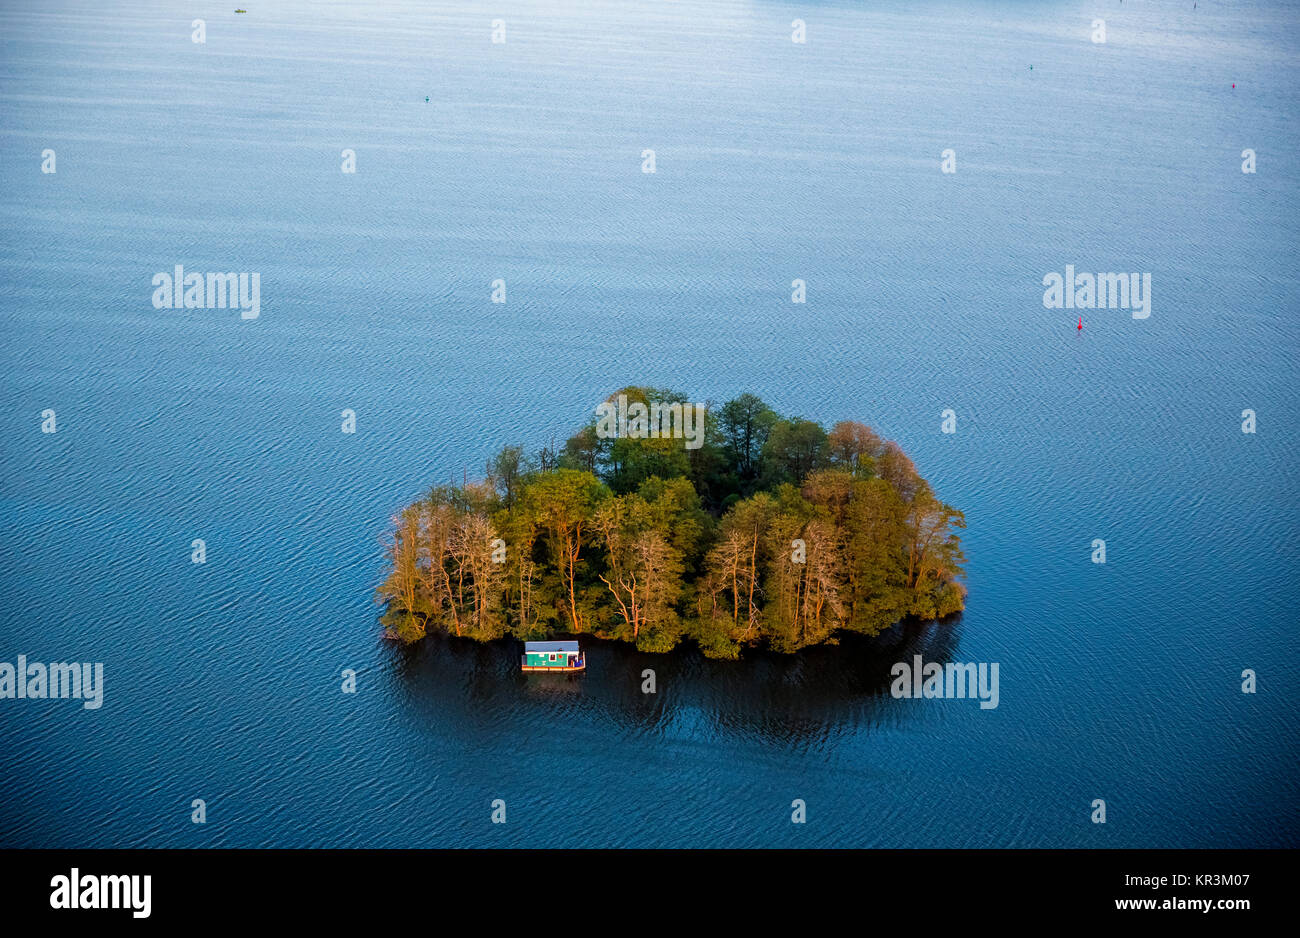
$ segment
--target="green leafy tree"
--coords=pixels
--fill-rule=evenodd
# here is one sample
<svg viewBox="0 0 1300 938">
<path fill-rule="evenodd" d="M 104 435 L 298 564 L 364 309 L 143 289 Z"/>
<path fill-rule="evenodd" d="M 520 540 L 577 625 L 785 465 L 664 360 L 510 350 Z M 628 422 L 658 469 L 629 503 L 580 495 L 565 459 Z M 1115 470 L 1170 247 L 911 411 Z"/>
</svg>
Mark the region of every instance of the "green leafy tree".
<svg viewBox="0 0 1300 938">
<path fill-rule="evenodd" d="M 763 489 L 771 489 L 783 484 L 800 485 L 808 474 L 827 464 L 829 449 L 826 431 L 814 421 L 800 420 L 779 420 L 772 427 L 762 451 L 761 460 L 761 481 Z"/>
<path fill-rule="evenodd" d="M 568 469 L 558 469 L 538 475 L 523 491 L 525 508 L 542 534 L 549 556 L 541 575 L 555 586 L 567 625 L 574 633 L 587 631 L 586 614 L 578 599 L 585 590 L 586 565 L 583 553 L 590 540 L 589 524 L 599 503 L 609 496 L 608 489 L 591 473 Z"/>
<path fill-rule="evenodd" d="M 758 478 L 761 454 L 773 427 L 779 420 L 778 415 L 759 398 L 753 394 L 745 393 L 723 405 L 718 418 L 719 432 L 723 442 L 723 447 L 732 469 L 742 485 L 751 486 L 744 491 L 752 491 L 752 485 Z"/>
</svg>

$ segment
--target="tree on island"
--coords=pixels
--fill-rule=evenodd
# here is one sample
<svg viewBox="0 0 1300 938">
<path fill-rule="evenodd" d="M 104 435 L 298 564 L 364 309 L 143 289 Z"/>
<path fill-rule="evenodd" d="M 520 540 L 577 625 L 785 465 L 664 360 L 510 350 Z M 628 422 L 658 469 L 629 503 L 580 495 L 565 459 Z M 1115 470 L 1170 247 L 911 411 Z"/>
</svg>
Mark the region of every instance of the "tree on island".
<svg viewBox="0 0 1300 938">
<path fill-rule="evenodd" d="M 397 515 L 385 547 L 390 570 L 376 593 L 388 637 L 414 643 L 432 630 L 481 641 L 582 633 L 631 642 L 644 651 L 667 651 L 683 640 L 695 641 L 709 657 L 737 658 L 742 648 L 762 645 L 785 653 L 831 640 L 840 630 L 875 635 L 904 618 L 939 619 L 964 608 L 960 512 L 939 500 L 902 450 L 859 422 L 843 421 L 828 432 L 813 421 L 781 418 L 756 396 L 747 393 L 717 409 L 705 408 L 702 444 L 690 450 L 675 438 L 604 437 L 593 420 L 560 448 L 552 446 L 530 459 L 520 447 L 507 446 L 487 465 L 485 481 L 437 488 Z M 690 406 L 679 393 L 630 386 L 611 396 L 635 403 Z"/>
</svg>

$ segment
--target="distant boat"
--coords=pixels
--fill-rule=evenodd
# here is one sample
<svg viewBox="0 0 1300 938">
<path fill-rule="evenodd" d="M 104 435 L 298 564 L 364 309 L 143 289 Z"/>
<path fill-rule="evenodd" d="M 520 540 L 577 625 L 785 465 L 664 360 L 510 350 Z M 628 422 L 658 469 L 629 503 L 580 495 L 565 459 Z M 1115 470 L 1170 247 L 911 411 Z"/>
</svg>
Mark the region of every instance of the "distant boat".
<svg viewBox="0 0 1300 938">
<path fill-rule="evenodd" d="M 246 10 L 242 9 L 236 9 L 234 12 L 238 14 L 242 14 L 247 12 Z"/>
<path fill-rule="evenodd" d="M 525 652 L 521 662 L 521 670 L 525 672 L 553 672 L 557 673 L 581 671 L 585 670 L 585 657 L 581 652 L 578 641 L 539 641 L 525 643 Z"/>
</svg>

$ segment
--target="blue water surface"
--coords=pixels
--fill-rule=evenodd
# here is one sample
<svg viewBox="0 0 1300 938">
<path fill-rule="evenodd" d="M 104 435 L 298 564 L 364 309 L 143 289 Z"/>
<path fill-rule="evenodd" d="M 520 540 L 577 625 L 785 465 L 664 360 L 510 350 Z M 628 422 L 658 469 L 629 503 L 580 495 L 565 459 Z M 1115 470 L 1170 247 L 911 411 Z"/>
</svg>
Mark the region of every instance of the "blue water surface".
<svg viewBox="0 0 1300 938">
<path fill-rule="evenodd" d="M 348 0 L 170 4 L 54 0 L 0 10 L 0 661 L 102 661 L 106 695 L 99 711 L 70 700 L 0 700 L 0 844 L 7 846 L 899 846 L 1133 847 L 1296 846 L 1300 839 L 1297 774 L 1298 355 L 1296 58 L 1300 8 L 1276 2 L 763 2 L 759 0 L 461 4 Z M 382 642 L 372 599 L 390 516 L 434 483 L 475 475 L 502 443 L 560 443 L 610 391 L 631 383 L 674 387 L 703 402 L 754 391 L 785 415 L 862 420 L 901 444 L 943 498 L 966 511 L 969 606 L 960 618 L 785 658 L 759 653 L 734 663 L 591 642 L 587 674 L 558 681 L 520 676 L 516 647 L 432 640 L 407 650 Z M 890 697 L 889 663 L 914 656 L 1000 664 L 1000 705 Z M 1109 310 L 1044 309 L 1042 277 L 1066 268 L 1152 273 L 1151 317 Z M 154 309 L 152 277 L 175 267 L 260 273 L 260 317 L 225 309 Z M 645 667 L 657 670 L 658 694 L 639 691 Z M 807 282 L 807 304 L 790 303 L 792 280 Z M 191 824 L 192 800 L 206 800 L 207 824 Z M 509 805 L 506 825 L 489 822 L 496 798 Z M 789 822 L 794 799 L 807 802 L 807 824 Z M 1258 673 L 1258 693 L 1241 693 L 1243 669 Z M 341 693 L 342 670 L 356 669 L 357 693 Z M 207 563 L 190 563 L 193 539 L 206 541 Z M 1093 799 L 1107 801 L 1107 823 L 1091 823 Z M 339 432 L 345 408 L 357 413 L 357 433 Z"/>
</svg>

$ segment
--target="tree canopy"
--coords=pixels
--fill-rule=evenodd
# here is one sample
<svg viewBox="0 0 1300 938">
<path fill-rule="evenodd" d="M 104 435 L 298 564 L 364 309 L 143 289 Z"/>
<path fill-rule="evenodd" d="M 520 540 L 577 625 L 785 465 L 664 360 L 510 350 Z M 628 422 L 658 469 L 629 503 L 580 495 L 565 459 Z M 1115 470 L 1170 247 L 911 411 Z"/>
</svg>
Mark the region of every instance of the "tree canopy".
<svg viewBox="0 0 1300 938">
<path fill-rule="evenodd" d="M 827 430 L 812 420 L 782 418 L 753 394 L 744 394 L 718 409 L 706 408 L 702 445 L 687 449 L 680 438 L 605 438 L 591 422 L 559 449 L 549 448 L 531 457 L 519 446 L 507 446 L 486 465 L 484 481 L 436 488 L 397 515 L 385 544 L 390 569 L 376 594 L 387 636 L 405 642 L 417 641 L 433 629 L 481 641 L 584 633 L 631 642 L 644 651 L 666 651 L 683 641 L 694 641 L 708 656 L 734 658 L 746 647 L 762 645 L 785 653 L 830 640 L 841 630 L 874 635 L 904 618 L 939 619 L 964 608 L 962 513 L 939 500 L 902 450 L 861 423 L 846 420 Z M 681 394 L 649 388 L 622 388 L 626 401 L 690 406 Z"/>
</svg>

